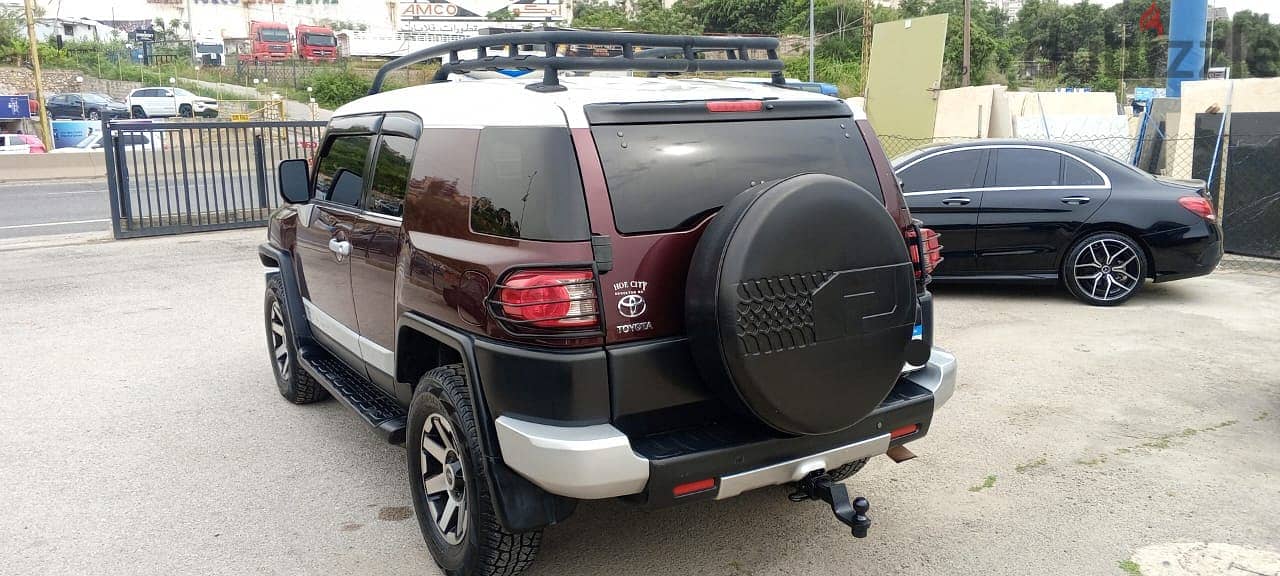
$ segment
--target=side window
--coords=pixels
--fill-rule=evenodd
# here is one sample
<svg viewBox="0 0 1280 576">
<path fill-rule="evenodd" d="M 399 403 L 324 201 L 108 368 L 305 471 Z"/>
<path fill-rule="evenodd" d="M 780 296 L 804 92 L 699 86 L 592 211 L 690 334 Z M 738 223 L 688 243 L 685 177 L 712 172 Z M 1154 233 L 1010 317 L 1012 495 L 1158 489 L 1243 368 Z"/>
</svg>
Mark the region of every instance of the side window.
<svg viewBox="0 0 1280 576">
<path fill-rule="evenodd" d="M 489 127 L 481 130 L 476 163 L 471 208 L 471 227 L 476 232 L 506 237 L 553 241 L 586 240 L 589 236 L 585 199 L 575 151 L 567 129 L 547 127 Z"/>
<path fill-rule="evenodd" d="M 948 190 L 974 187 L 977 174 L 985 167 L 983 150 L 965 150 L 947 153 L 924 159 L 898 174 L 903 183 L 903 192 L 915 192 Z"/>
<path fill-rule="evenodd" d="M 1003 148 L 996 151 L 995 187 L 1061 186 L 1061 162 L 1064 157 L 1056 152 L 1036 149 Z"/>
<path fill-rule="evenodd" d="M 314 197 L 345 205 L 356 206 L 359 202 L 363 188 L 363 177 L 370 146 L 373 136 L 365 134 L 360 135 L 341 135 L 332 139 L 319 160 L 316 178 L 316 188 Z"/>
<path fill-rule="evenodd" d="M 402 136 L 383 136 L 379 142 L 371 188 L 365 202 L 365 208 L 370 211 L 396 217 L 402 216 L 404 197 L 411 169 L 415 140 Z"/>
<path fill-rule="evenodd" d="M 1064 157 L 1063 160 L 1065 164 L 1064 171 L 1063 184 L 1069 186 L 1082 186 L 1103 185 L 1104 181 L 1095 171 L 1082 163 L 1072 158 Z"/>
</svg>

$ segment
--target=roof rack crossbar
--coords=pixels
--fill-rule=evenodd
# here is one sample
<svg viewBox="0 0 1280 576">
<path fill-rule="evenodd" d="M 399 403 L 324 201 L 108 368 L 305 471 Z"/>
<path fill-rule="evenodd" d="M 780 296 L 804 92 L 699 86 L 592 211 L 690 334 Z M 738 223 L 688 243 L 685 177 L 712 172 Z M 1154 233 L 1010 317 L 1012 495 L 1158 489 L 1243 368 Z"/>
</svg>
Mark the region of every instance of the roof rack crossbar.
<svg viewBox="0 0 1280 576">
<path fill-rule="evenodd" d="M 544 71 L 542 83 L 527 86 L 534 91 L 556 91 L 565 89 L 558 82 L 558 72 L 562 70 L 603 71 L 641 70 L 671 73 L 709 71 L 723 72 L 734 71 L 771 72 L 772 83 L 783 84 L 783 63 L 777 56 L 778 39 L 769 37 L 709 37 L 570 30 L 543 30 L 479 36 L 436 45 L 398 58 L 382 66 L 374 77 L 369 94 L 379 93 L 388 74 L 402 68 L 436 58 L 443 59 L 442 65 L 433 78 L 433 82 L 447 80 L 449 74 L 483 70 L 513 69 L 530 70 L 540 69 Z M 569 44 L 588 44 L 621 46 L 622 54 L 617 57 L 596 57 L 560 56 L 559 47 Z M 519 55 L 519 45 L 544 45 L 544 55 Z M 699 52 L 725 52 L 726 59 L 698 59 Z M 753 49 L 766 51 L 767 59 L 752 59 L 748 53 Z M 461 58 L 459 52 L 475 49 L 476 58 Z M 488 48 L 498 48 L 494 55 L 489 54 Z M 505 46 L 507 55 L 501 55 Z"/>
</svg>

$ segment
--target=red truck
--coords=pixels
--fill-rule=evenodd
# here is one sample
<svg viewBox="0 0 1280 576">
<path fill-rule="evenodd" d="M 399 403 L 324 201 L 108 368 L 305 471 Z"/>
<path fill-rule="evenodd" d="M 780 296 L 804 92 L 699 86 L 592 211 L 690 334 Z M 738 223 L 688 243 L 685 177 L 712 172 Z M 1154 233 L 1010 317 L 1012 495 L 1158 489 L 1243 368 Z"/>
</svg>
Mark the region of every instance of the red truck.
<svg viewBox="0 0 1280 576">
<path fill-rule="evenodd" d="M 248 52 L 239 54 L 239 60 L 256 62 L 288 59 L 292 54 L 292 43 L 288 27 L 285 24 L 278 22 L 250 21 Z"/>
<path fill-rule="evenodd" d="M 328 27 L 322 26 L 298 25 L 295 29 L 297 55 L 301 60 L 334 62 L 337 58 L 337 41 L 333 30 Z"/>
</svg>

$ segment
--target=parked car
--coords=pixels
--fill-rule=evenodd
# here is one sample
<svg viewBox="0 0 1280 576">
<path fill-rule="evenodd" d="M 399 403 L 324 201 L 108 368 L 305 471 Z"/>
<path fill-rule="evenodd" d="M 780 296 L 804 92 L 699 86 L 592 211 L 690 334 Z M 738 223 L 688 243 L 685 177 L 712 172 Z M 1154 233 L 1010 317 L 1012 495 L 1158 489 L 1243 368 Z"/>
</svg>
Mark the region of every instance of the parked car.
<svg viewBox="0 0 1280 576">
<path fill-rule="evenodd" d="M 133 118 L 164 117 L 180 116 L 185 117 L 201 116 L 212 118 L 218 116 L 218 103 L 216 99 L 199 96 L 182 88 L 148 87 L 133 90 L 125 101 Z"/>
<path fill-rule="evenodd" d="M 0 154 L 36 154 L 45 153 L 46 149 L 39 137 L 28 134 L 0 134 Z"/>
<path fill-rule="evenodd" d="M 95 93 L 65 93 L 51 96 L 47 103 L 47 110 L 52 119 L 81 119 L 98 120 L 102 118 L 126 118 L 130 115 L 128 107 L 123 103 Z"/>
<path fill-rule="evenodd" d="M 1212 273 L 1223 254 L 1222 232 L 1203 181 L 1156 177 L 1099 152 L 1072 144 L 996 139 L 920 149 L 893 161 L 912 214 L 944 236 L 943 261 L 934 277 L 939 280 L 1062 282 L 1076 298 L 1093 305 L 1118 305 L 1139 291 L 1145 279 L 1163 282 Z"/>
<path fill-rule="evenodd" d="M 162 133 L 158 131 L 143 131 L 119 131 L 116 136 L 118 144 L 127 152 L 135 152 L 149 149 L 153 151 L 161 149 L 163 145 Z M 87 152 L 103 149 L 102 131 L 95 131 L 72 146 L 53 149 L 52 153 L 74 153 Z"/>
<path fill-rule="evenodd" d="M 566 520 L 578 500 L 618 498 L 653 507 L 729 498 L 756 488 L 794 483 L 793 500 L 823 500 L 856 537 L 866 536 L 868 503 L 839 484 L 876 455 L 910 458 L 904 444 L 921 439 L 955 388 L 955 358 L 933 345 L 933 310 L 928 277 L 938 257 L 936 234 L 912 222 L 884 153 L 864 115 L 843 101 L 781 86 L 702 79 L 538 75 L 433 83 L 377 94 L 382 75 L 413 59 L 385 64 L 370 95 L 336 110 L 310 169 L 303 158 L 280 163 L 277 183 L 287 205 L 272 214 L 260 257 L 267 269 L 263 322 L 275 383 L 286 400 L 302 405 L 333 395 L 392 443 L 406 443 L 410 494 L 427 547 L 446 575 L 517 574 L 534 559 L 543 527 Z M 446 57 L 454 50 L 559 43 L 628 45 L 631 35 L 605 32 L 541 31 L 484 36 L 440 45 L 414 58 Z M 745 49 L 776 50 L 776 38 L 644 36 L 646 45 Z M 615 62 L 639 70 L 671 70 L 673 61 L 636 57 L 629 44 Z M 537 63 L 562 70 L 588 69 L 597 59 L 557 56 Z M 516 64 L 489 57 L 451 64 L 455 71 Z M 312 482 L 297 485 L 300 495 L 326 490 Z M 756 70 L 782 61 L 739 61 Z"/>
</svg>

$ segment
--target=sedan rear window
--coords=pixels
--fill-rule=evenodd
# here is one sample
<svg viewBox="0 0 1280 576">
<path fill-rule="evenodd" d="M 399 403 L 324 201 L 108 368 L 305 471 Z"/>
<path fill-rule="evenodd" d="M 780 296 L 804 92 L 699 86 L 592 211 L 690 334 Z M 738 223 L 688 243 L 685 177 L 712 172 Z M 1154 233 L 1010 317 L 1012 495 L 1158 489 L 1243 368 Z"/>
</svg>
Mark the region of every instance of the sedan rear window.
<svg viewBox="0 0 1280 576">
<path fill-rule="evenodd" d="M 598 126 L 591 128 L 603 166 L 618 232 L 641 233 L 675 230 L 690 227 L 710 212 L 719 208 L 739 193 L 758 183 L 804 173 L 825 173 L 845 178 L 863 187 L 883 201 L 879 181 L 866 146 L 850 118 L 819 118 L 764 121 L 740 121 Z"/>
</svg>

